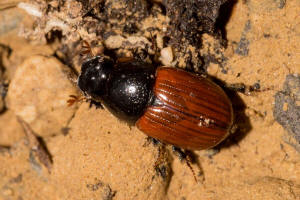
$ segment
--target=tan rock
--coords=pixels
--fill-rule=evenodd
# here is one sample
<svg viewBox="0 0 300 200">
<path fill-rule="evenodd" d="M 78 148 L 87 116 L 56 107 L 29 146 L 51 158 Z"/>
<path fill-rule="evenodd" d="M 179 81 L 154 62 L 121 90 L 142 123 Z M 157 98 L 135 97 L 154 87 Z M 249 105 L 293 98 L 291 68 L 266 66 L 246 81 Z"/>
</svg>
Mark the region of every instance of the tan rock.
<svg viewBox="0 0 300 200">
<path fill-rule="evenodd" d="M 170 66 L 172 66 L 173 56 L 172 48 L 169 46 L 170 47 L 163 48 L 160 53 L 161 54 L 160 58 L 159 58 L 163 65 Z"/>
<path fill-rule="evenodd" d="M 66 102 L 71 94 L 77 94 L 77 90 L 68 78 L 68 74 L 70 71 L 67 67 L 61 64 L 57 59 L 40 56 L 33 56 L 24 61 L 24 63 L 18 67 L 14 77 L 9 86 L 7 99 L 8 107 L 13 110 L 16 115 L 20 117 L 30 125 L 36 134 L 43 136 L 57 134 L 61 134 L 61 129 L 67 126 L 69 121 L 74 114 L 75 108 L 68 107 Z"/>
<path fill-rule="evenodd" d="M 10 146 L 21 139 L 21 138 L 25 137 L 25 133 L 24 135 L 23 129 L 17 120 L 17 119 L 14 113 L 10 110 L 9 110 L 0 115 L 0 146 Z"/>
</svg>

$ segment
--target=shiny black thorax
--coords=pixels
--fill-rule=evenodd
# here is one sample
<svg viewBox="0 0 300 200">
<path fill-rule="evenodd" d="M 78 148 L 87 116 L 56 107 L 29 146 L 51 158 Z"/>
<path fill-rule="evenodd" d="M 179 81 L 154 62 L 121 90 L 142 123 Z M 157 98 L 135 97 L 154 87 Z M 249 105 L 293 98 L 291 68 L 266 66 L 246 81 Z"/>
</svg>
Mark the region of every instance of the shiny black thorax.
<svg viewBox="0 0 300 200">
<path fill-rule="evenodd" d="M 94 101 L 100 102 L 112 112 L 116 117 L 129 123 L 134 123 L 142 115 L 146 108 L 153 100 L 152 88 L 155 80 L 155 73 L 156 69 L 152 65 L 138 61 L 131 61 L 114 63 L 111 59 L 98 56 L 86 61 L 82 64 L 81 73 L 78 79 L 78 86 L 86 95 L 91 97 Z"/>
</svg>

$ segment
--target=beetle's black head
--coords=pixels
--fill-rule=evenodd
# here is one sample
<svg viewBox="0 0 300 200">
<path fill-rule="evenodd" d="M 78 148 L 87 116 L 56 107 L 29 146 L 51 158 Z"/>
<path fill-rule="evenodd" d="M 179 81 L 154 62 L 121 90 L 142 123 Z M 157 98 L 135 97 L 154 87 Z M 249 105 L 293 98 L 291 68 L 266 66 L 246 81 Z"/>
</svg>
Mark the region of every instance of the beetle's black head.
<svg viewBox="0 0 300 200">
<path fill-rule="evenodd" d="M 110 77 L 111 71 L 112 73 L 114 63 L 111 59 L 105 58 L 101 56 L 97 56 L 93 58 L 88 60 L 83 63 L 81 68 L 81 72 L 78 79 L 78 87 L 86 94 L 91 96 L 91 97 L 96 99 L 107 93 L 107 83 Z"/>
</svg>

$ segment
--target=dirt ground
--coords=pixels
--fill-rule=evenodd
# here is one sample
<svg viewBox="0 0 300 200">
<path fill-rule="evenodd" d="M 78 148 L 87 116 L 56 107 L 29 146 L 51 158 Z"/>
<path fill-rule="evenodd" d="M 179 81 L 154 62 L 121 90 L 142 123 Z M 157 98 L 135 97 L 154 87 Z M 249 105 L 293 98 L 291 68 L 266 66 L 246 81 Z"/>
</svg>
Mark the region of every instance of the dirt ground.
<svg viewBox="0 0 300 200">
<path fill-rule="evenodd" d="M 223 19 L 218 18 L 218 12 L 213 12 L 209 17 L 219 28 L 220 34 L 214 32 L 210 23 L 196 24 L 201 30 L 195 30 L 195 37 L 202 37 L 198 40 L 190 40 L 167 24 L 177 22 L 178 18 L 169 20 L 177 14 L 168 7 L 165 11 L 163 5 L 172 5 L 169 1 L 137 1 L 145 3 L 130 5 L 140 12 L 135 13 L 124 9 L 127 17 L 123 18 L 113 11 L 117 8 L 124 8 L 121 1 L 113 0 L 103 6 L 108 10 L 93 10 L 82 1 L 69 0 L 63 7 L 58 1 L 17 1 L 0 0 L 0 182 L 0 200 L 59 199 L 89 199 L 118 200 L 129 199 L 228 200 L 245 199 L 300 200 L 300 12 L 300 0 L 241 0 L 228 2 L 221 10 Z M 109 54 L 113 56 L 132 56 L 132 49 L 152 47 L 151 35 L 155 35 L 155 42 L 162 55 L 168 55 L 157 58 L 158 62 L 177 67 L 186 67 L 193 66 L 197 72 L 206 72 L 211 76 L 226 84 L 244 84 L 257 91 L 235 92 L 228 91 L 235 111 L 235 123 L 238 127 L 236 132 L 214 149 L 193 152 L 196 161 L 191 165 L 196 172 L 197 183 L 187 164 L 179 160 L 168 146 L 164 155 L 162 167 L 165 171 L 158 173 L 154 167 L 158 154 L 158 148 L 147 141 L 147 136 L 137 129 L 119 121 L 106 110 L 97 109 L 84 102 L 68 106 L 67 101 L 70 95 L 78 95 L 79 91 L 72 81 L 80 69 L 82 58 L 79 54 L 82 39 L 89 41 L 93 46 L 93 52 Z M 155 51 L 150 49 L 148 60 L 156 59 Z M 214 3 L 213 9 L 218 11 L 219 5 Z M 145 7 L 151 2 L 151 8 Z M 170 42 L 164 43 L 165 37 Z M 141 12 L 144 9 L 152 12 Z"/>
</svg>

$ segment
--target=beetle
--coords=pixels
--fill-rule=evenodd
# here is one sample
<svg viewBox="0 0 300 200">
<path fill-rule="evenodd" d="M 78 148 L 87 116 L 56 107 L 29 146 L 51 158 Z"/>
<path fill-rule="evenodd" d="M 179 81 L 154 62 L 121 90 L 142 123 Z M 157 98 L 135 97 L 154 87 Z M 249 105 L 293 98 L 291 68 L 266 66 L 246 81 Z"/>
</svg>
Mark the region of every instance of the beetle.
<svg viewBox="0 0 300 200">
<path fill-rule="evenodd" d="M 81 91 L 92 100 L 102 104 L 113 114 L 120 119 L 130 124 L 135 125 L 143 132 L 149 136 L 164 143 L 173 145 L 177 147 L 189 150 L 198 150 L 210 148 L 215 146 L 225 139 L 229 134 L 230 129 L 233 123 L 233 111 L 231 102 L 225 92 L 216 84 L 210 80 L 202 76 L 176 68 L 168 67 L 155 67 L 151 64 L 136 60 L 129 60 L 121 62 L 116 62 L 111 58 L 104 56 L 95 56 L 83 62 L 81 72 L 77 80 L 77 84 Z"/>
</svg>

